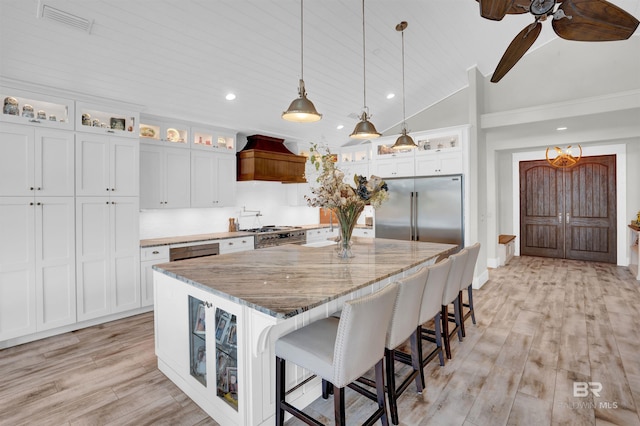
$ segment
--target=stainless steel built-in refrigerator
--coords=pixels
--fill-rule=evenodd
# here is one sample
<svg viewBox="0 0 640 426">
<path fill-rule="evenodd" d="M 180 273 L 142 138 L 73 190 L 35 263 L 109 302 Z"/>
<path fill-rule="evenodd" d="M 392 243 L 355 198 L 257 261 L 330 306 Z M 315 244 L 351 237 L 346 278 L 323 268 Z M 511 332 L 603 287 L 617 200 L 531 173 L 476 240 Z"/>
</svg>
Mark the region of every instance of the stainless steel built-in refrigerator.
<svg viewBox="0 0 640 426">
<path fill-rule="evenodd" d="M 463 247 L 463 183 L 461 174 L 452 176 L 407 178 L 393 178 L 385 179 L 389 190 L 389 199 L 375 210 L 375 234 L 377 238 L 384 238 L 456 244 Z"/>
</svg>

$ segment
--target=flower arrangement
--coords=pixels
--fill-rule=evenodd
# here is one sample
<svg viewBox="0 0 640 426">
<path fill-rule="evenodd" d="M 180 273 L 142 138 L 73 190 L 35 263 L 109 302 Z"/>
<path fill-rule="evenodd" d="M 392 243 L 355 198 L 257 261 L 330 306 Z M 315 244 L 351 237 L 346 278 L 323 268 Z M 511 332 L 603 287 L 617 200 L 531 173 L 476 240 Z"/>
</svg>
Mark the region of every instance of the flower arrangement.
<svg viewBox="0 0 640 426">
<path fill-rule="evenodd" d="M 353 257 L 350 248 L 351 236 L 358 218 L 367 204 L 376 208 L 388 199 L 388 188 L 384 180 L 376 176 L 372 176 L 367 180 L 364 176 L 358 175 L 353 176 L 355 187 L 343 181 L 345 176 L 344 172 L 335 166 L 335 157 L 330 151 L 328 147 L 323 147 L 321 153 L 319 147 L 314 144 L 310 150 L 310 160 L 317 170 L 323 169 L 317 180 L 320 186 L 311 189 L 312 197 L 305 196 L 308 206 L 330 208 L 336 215 L 340 224 L 339 257 Z"/>
</svg>

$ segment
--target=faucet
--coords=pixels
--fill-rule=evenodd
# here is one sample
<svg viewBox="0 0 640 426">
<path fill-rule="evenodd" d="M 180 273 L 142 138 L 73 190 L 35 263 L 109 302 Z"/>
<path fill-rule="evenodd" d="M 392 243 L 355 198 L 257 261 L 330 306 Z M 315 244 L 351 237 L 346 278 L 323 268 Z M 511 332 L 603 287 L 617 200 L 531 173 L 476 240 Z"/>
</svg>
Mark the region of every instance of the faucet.
<svg viewBox="0 0 640 426">
<path fill-rule="evenodd" d="M 258 217 L 263 215 L 262 214 L 260 210 L 247 210 L 245 206 L 243 206 L 243 209 L 241 213 L 251 213 L 253 214 L 245 215 L 241 215 L 244 216 L 254 216 Z"/>
</svg>

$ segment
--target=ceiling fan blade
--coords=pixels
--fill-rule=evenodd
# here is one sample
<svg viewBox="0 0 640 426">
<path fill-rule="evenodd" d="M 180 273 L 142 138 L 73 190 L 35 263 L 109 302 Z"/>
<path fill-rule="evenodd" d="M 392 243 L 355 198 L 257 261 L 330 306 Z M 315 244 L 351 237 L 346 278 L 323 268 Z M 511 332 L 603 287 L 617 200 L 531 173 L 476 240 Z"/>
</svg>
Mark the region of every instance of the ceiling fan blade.
<svg viewBox="0 0 640 426">
<path fill-rule="evenodd" d="M 494 20 L 498 21 L 503 19 L 505 15 L 510 8 L 514 2 L 514 0 L 477 0 L 479 3 L 481 16 L 487 19 Z"/>
<path fill-rule="evenodd" d="M 515 2 L 514 0 L 508 9 L 507 8 L 506 14 L 521 14 L 528 13 L 531 2 L 530 0 L 515 0 Z"/>
<path fill-rule="evenodd" d="M 542 24 L 536 21 L 523 29 L 512 41 L 503 55 L 492 76 L 491 82 L 496 83 L 518 62 L 539 36 L 542 28 Z"/>
<path fill-rule="evenodd" d="M 552 26 L 554 30 L 561 38 L 579 41 L 611 41 L 628 39 L 635 31 L 639 24 L 639 20 L 619 7 L 605 0 L 565 0 L 559 8 L 567 16 L 560 19 L 553 19 Z"/>
</svg>

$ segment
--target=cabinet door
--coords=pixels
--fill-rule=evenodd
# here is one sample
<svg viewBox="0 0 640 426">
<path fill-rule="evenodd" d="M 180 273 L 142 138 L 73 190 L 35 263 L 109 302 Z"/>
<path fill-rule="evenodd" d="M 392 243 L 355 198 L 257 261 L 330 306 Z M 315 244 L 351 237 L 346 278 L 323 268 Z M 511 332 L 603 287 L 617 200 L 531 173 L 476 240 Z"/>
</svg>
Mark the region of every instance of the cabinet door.
<svg viewBox="0 0 640 426">
<path fill-rule="evenodd" d="M 0 197 L 0 341 L 9 339 L 36 332 L 35 256 L 35 236 L 34 223 L 35 207 L 31 199 L 24 197 Z"/>
<path fill-rule="evenodd" d="M 110 175 L 111 195 L 122 196 L 137 196 L 139 192 L 139 170 L 140 166 L 139 159 L 139 147 L 137 141 L 125 138 L 112 137 L 110 140 Z"/>
<path fill-rule="evenodd" d="M 164 207 L 164 179 L 163 175 L 164 161 L 164 152 L 161 147 L 151 146 L 145 144 L 141 144 L 140 149 L 140 207 L 143 209 L 156 209 Z"/>
<path fill-rule="evenodd" d="M 140 307 L 139 236 L 139 207 L 137 197 L 110 197 L 110 223 L 109 230 L 110 238 L 111 312 L 120 312 Z"/>
<path fill-rule="evenodd" d="M 78 322 L 106 315 L 109 313 L 111 293 L 110 288 L 110 251 L 109 246 L 110 238 L 109 219 L 110 205 L 107 197 L 84 197 L 76 199 L 76 227 L 77 275 L 77 314 Z"/>
<path fill-rule="evenodd" d="M 174 148 L 165 148 L 164 184 L 166 193 L 164 200 L 164 207 L 171 208 L 186 208 L 190 207 L 190 191 L 191 177 L 190 173 L 191 159 L 189 150 Z"/>
<path fill-rule="evenodd" d="M 217 207 L 235 206 L 236 202 L 236 157 L 231 155 L 221 154 L 217 156 L 217 171 L 216 180 L 218 197 L 217 198 Z"/>
<path fill-rule="evenodd" d="M 35 186 L 34 177 L 34 130 L 27 126 L 3 124 L 0 133 L 0 196 L 24 196 L 33 195 Z"/>
<path fill-rule="evenodd" d="M 74 196 L 74 180 L 75 160 L 74 155 L 75 149 L 74 136 L 73 132 L 42 129 L 35 129 L 35 183 L 37 196 Z"/>
<path fill-rule="evenodd" d="M 76 319 L 75 242 L 75 202 L 73 197 L 37 197 L 35 211 L 35 231 L 36 235 L 35 258 L 35 272 L 37 303 L 37 330 L 41 331 L 74 323 Z"/>
<path fill-rule="evenodd" d="M 217 207 L 218 194 L 217 181 L 217 173 L 216 169 L 217 159 L 215 154 L 207 152 L 195 151 L 191 151 L 191 207 Z"/>
<path fill-rule="evenodd" d="M 463 173 L 462 151 L 455 151 L 453 152 L 443 152 L 439 154 L 440 160 L 440 169 L 442 174 L 456 174 Z"/>
<path fill-rule="evenodd" d="M 428 176 L 437 174 L 440 166 L 440 162 L 438 159 L 437 154 L 432 154 L 430 155 L 416 158 L 416 176 Z"/>
<path fill-rule="evenodd" d="M 81 196 L 101 196 L 110 194 L 112 186 L 110 179 L 110 155 L 109 138 L 105 136 L 78 133 L 76 137 L 76 195 Z"/>
</svg>

